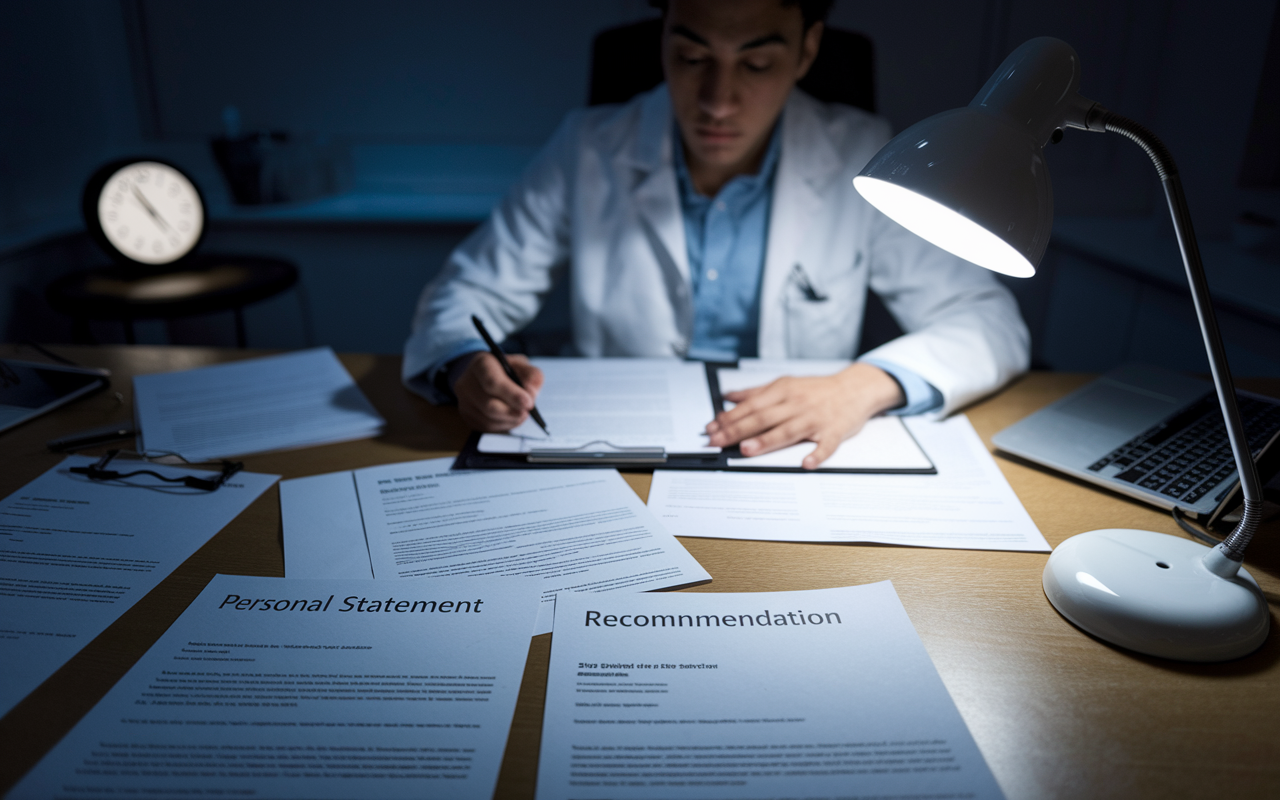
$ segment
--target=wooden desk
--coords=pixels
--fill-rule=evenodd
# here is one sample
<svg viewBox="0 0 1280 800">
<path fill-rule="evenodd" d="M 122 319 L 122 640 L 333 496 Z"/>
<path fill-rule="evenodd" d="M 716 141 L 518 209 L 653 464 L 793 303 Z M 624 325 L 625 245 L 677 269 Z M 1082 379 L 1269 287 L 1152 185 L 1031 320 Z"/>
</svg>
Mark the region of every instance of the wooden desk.
<svg viewBox="0 0 1280 800">
<path fill-rule="evenodd" d="M 1251 657 L 1222 665 L 1187 665 L 1121 652 L 1082 633 L 1060 618 L 1041 593 L 1042 554 L 915 549 L 898 547 L 685 539 L 683 543 L 714 577 L 713 583 L 689 591 L 776 591 L 832 587 L 891 579 L 934 662 L 1004 791 L 1011 798 L 1280 797 L 1280 630 Z M 278 493 L 273 488 L 0 722 L 0 791 L 9 787 L 88 711 L 164 631 L 216 572 L 283 576 Z M 294 477 L 454 453 L 465 435 L 454 410 L 434 408 L 399 387 L 399 357 L 354 355 L 342 359 L 389 425 L 381 438 L 244 459 L 249 470 Z M 60 460 L 43 446 L 53 436 L 130 417 L 132 374 L 200 366 L 253 354 L 193 348 L 65 348 L 58 350 L 81 363 L 110 368 L 118 377 L 110 390 L 0 436 L 0 496 L 8 495 Z M 1050 544 L 1095 527 L 1139 527 L 1180 535 L 1168 514 L 999 456 L 997 462 Z M 532 797 L 536 768 L 550 635 L 534 637 L 496 796 Z M 967 412 L 987 443 L 993 433 L 1083 383 L 1088 376 L 1037 372 Z M 1280 525 L 1270 524 L 1255 539 L 1247 564 L 1274 603 L 1280 596 Z M 651 476 L 636 472 L 625 477 L 641 497 L 647 496 Z M 1280 395 L 1280 381 L 1240 381 L 1246 387 Z M 39 359 L 25 348 L 0 347 L 3 355 Z"/>
</svg>

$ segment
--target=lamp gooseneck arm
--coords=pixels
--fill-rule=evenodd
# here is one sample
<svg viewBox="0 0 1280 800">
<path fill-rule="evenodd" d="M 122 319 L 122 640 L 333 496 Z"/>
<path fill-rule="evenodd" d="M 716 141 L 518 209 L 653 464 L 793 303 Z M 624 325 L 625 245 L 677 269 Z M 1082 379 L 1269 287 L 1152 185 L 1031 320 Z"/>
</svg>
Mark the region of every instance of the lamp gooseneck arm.
<svg viewBox="0 0 1280 800">
<path fill-rule="evenodd" d="M 1227 578 L 1238 571 L 1244 552 L 1260 522 L 1262 498 L 1260 483 L 1238 408 L 1234 387 L 1222 342 L 1189 213 L 1176 166 L 1170 153 L 1154 133 L 1132 120 L 1094 106 L 1088 115 L 1094 123 L 1090 129 L 1100 121 L 1104 130 L 1122 135 L 1137 143 L 1149 155 L 1162 181 L 1183 259 L 1220 404 L 1243 492 L 1243 511 L 1240 521 L 1231 534 L 1206 557 L 1205 564 L 1212 571 Z"/>
</svg>

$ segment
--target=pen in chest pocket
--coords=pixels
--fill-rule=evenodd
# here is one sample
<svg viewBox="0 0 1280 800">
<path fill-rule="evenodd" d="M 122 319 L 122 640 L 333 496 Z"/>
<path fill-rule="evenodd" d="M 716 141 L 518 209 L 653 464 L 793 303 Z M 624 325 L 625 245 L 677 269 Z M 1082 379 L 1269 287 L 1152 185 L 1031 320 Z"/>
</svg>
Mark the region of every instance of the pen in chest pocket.
<svg viewBox="0 0 1280 800">
<path fill-rule="evenodd" d="M 807 300 L 815 302 L 824 302 L 828 300 L 829 296 L 814 285 L 808 276 L 801 264 L 797 263 L 792 268 L 791 279 L 797 286 Z"/>
</svg>

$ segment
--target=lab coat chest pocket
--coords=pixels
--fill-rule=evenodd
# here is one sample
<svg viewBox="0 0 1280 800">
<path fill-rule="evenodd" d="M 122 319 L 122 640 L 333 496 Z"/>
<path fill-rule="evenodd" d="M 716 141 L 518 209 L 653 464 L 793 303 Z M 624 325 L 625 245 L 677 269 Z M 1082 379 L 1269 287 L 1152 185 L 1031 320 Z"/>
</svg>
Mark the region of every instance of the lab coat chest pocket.
<svg viewBox="0 0 1280 800">
<path fill-rule="evenodd" d="M 858 257 L 854 264 L 824 265 L 819 261 L 799 262 L 790 269 L 784 291 L 788 356 L 792 358 L 853 358 L 865 303 L 866 273 L 863 259 Z"/>
</svg>

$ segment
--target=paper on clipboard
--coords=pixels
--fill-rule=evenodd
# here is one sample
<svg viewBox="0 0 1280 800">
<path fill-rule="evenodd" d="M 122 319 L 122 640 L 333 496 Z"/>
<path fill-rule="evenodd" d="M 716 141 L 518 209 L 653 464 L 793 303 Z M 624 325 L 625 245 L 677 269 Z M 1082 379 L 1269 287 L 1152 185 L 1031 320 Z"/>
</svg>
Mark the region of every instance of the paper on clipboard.
<svg viewBox="0 0 1280 800">
<path fill-rule="evenodd" d="M 821 467 L 827 470 L 840 469 L 889 472 L 932 471 L 934 464 L 898 416 L 882 416 L 870 419 L 858 434 L 843 442 L 837 450 Z M 721 394 L 764 385 L 784 376 L 820 376 L 834 374 L 853 362 L 826 360 L 783 360 L 769 361 L 744 358 L 737 369 L 719 369 L 717 375 Z M 781 468 L 798 468 L 814 447 L 813 442 L 804 442 L 764 455 L 746 458 L 728 458 L 728 467 Z M 725 408 L 731 408 L 733 404 L 726 401 Z"/>
<path fill-rule="evenodd" d="M 552 435 L 544 434 L 531 419 L 507 434 L 486 434 L 480 438 L 478 448 L 482 453 L 501 454 L 528 453 L 536 449 L 622 452 L 633 447 L 661 448 L 667 453 L 718 453 L 719 449 L 708 445 L 704 430 L 715 414 L 703 364 L 670 359 L 600 358 L 535 358 L 530 361 L 542 370 L 546 379 L 536 401 Z"/>
</svg>

